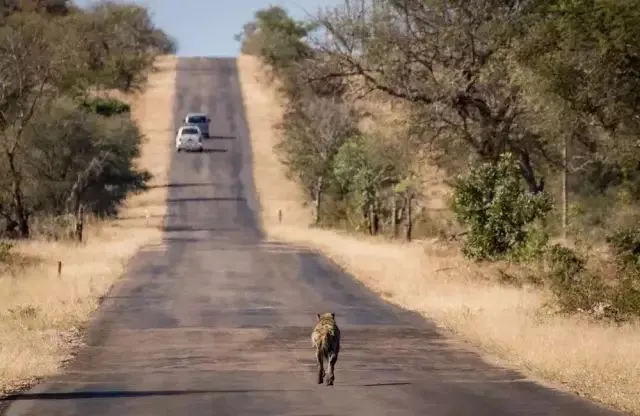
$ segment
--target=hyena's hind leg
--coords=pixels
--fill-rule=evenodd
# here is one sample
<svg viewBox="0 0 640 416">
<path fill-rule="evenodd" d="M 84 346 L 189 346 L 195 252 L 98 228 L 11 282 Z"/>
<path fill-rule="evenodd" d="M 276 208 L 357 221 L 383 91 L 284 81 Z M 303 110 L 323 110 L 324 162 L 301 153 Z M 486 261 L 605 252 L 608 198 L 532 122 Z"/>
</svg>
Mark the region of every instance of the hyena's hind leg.
<svg viewBox="0 0 640 416">
<path fill-rule="evenodd" d="M 318 376 L 317 383 L 322 385 L 325 374 L 324 365 L 324 357 L 323 352 L 321 348 L 317 348 L 316 350 L 317 370 L 317 378 Z"/>
<path fill-rule="evenodd" d="M 338 354 L 336 353 L 332 353 L 329 358 L 329 371 L 328 375 L 326 379 L 326 384 L 327 386 L 332 385 L 334 384 L 335 376 L 335 372 L 334 374 L 336 364 L 338 359 Z"/>
</svg>

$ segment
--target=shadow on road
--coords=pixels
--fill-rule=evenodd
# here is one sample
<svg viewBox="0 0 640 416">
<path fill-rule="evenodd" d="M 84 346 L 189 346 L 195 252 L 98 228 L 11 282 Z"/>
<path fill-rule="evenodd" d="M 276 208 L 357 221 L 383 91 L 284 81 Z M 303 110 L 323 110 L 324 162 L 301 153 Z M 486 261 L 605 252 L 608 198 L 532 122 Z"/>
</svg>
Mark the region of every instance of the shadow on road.
<svg viewBox="0 0 640 416">
<path fill-rule="evenodd" d="M 227 187 L 229 185 L 223 184 L 219 184 L 211 182 L 196 182 L 192 183 L 171 183 L 160 185 L 152 185 L 148 186 L 149 189 L 164 188 L 183 188 L 189 187 L 212 186 L 223 186 Z"/>
<path fill-rule="evenodd" d="M 224 153 L 228 152 L 228 149 L 214 148 L 205 148 L 204 150 L 203 148 L 203 153 Z"/>
<path fill-rule="evenodd" d="M 219 201 L 230 201 L 243 202 L 247 199 L 240 197 L 195 197 L 193 198 L 169 198 L 165 201 L 168 203 L 196 202 Z"/>
<path fill-rule="evenodd" d="M 223 389 L 201 390 L 182 390 L 128 391 L 82 391 L 58 393 L 22 393 L 6 397 L 5 401 L 9 402 L 23 400 L 66 400 L 89 399 L 119 398 L 136 397 L 171 396 L 182 396 L 212 394 L 235 394 L 280 392 L 305 391 L 311 390 L 314 388 L 295 389 L 283 388 L 281 389 Z M 402 386 L 413 384 L 409 382 L 389 382 L 387 383 L 377 383 L 346 385 L 341 385 L 341 387 L 369 387 Z M 324 388 L 324 386 L 314 387 L 317 388 Z"/>
<path fill-rule="evenodd" d="M 138 215 L 122 216 L 117 218 L 117 220 L 126 220 L 141 219 L 166 218 L 174 218 L 178 216 L 174 214 L 166 214 L 162 215 L 154 214 L 149 216 L 143 215 Z"/>
<path fill-rule="evenodd" d="M 164 232 L 169 232 L 192 231 L 216 231 L 220 232 L 237 231 L 242 230 L 242 228 L 232 227 L 207 227 L 199 226 L 177 225 L 169 225 L 163 228 Z"/>
<path fill-rule="evenodd" d="M 209 136 L 209 139 L 226 140 L 233 140 L 237 137 L 233 136 Z"/>
</svg>

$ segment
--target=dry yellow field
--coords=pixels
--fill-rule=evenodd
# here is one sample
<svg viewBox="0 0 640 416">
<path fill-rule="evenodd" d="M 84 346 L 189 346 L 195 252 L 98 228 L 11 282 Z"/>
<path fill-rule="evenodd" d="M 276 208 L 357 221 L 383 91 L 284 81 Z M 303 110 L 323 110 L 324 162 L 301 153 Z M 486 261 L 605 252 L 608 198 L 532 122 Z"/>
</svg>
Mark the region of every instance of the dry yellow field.
<svg viewBox="0 0 640 416">
<path fill-rule="evenodd" d="M 148 88 L 141 95 L 125 98 L 132 106 L 133 115 L 147 138 L 138 164 L 153 172 L 152 189 L 129 199 L 122 213 L 122 220 L 90 223 L 86 228 L 86 245 L 37 241 L 22 243 L 16 247 L 18 253 L 39 259 L 38 263 L 26 266 L 0 275 L 0 393 L 11 391 L 31 383 L 38 378 L 54 374 L 63 362 L 71 356 L 73 349 L 80 341 L 81 328 L 112 285 L 122 274 L 127 262 L 141 246 L 160 238 L 162 219 L 165 209 L 167 173 L 172 152 L 171 139 L 176 57 L 160 57 L 156 64 L 160 70 L 150 76 Z M 57 267 L 58 261 L 62 261 L 62 272 L 59 279 Z"/>
<path fill-rule="evenodd" d="M 493 270 L 478 268 L 464 260 L 457 251 L 436 241 L 404 244 L 369 238 L 355 237 L 333 231 L 309 228 L 310 212 L 301 205 L 301 195 L 295 184 L 285 178 L 283 169 L 271 149 L 278 139 L 272 127 L 282 114 L 273 87 L 261 82 L 260 65 L 253 57 L 241 56 L 239 62 L 240 74 L 253 147 L 254 177 L 262 210 L 262 222 L 270 238 L 297 243 L 320 250 L 374 291 L 395 304 L 421 313 L 461 338 L 471 342 L 504 364 L 521 369 L 529 374 L 625 410 L 640 414 L 640 325 L 609 326 L 580 319 L 555 316 L 541 312 L 541 307 L 546 300 L 544 294 L 531 288 L 519 289 L 502 285 L 487 277 Z M 283 224 L 278 224 L 277 211 L 283 210 Z"/>
</svg>

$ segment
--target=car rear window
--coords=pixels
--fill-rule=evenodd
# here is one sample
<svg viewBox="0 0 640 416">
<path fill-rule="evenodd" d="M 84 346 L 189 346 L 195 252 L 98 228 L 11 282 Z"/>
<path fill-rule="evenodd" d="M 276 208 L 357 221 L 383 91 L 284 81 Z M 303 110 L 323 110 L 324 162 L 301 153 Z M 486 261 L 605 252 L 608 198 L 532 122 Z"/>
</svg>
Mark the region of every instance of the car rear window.
<svg viewBox="0 0 640 416">
<path fill-rule="evenodd" d="M 198 134 L 198 130 L 195 128 L 185 128 L 182 130 L 182 134 Z"/>
<path fill-rule="evenodd" d="M 202 116 L 191 116 L 193 117 L 189 117 L 187 121 L 189 123 L 206 123 L 206 117 Z"/>
</svg>

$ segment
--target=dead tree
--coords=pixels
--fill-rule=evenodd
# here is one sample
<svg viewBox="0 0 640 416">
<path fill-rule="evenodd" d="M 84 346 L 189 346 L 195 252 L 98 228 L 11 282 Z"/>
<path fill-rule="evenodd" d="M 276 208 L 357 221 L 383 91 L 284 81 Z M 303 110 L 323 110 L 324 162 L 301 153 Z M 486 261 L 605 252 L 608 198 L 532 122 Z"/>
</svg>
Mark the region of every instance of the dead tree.
<svg viewBox="0 0 640 416">
<path fill-rule="evenodd" d="M 75 239 L 81 243 L 83 237 L 84 221 L 85 207 L 82 201 L 82 196 L 89 186 L 91 178 L 99 175 L 103 171 L 111 152 L 102 152 L 92 159 L 87 168 L 79 173 L 67 200 L 67 211 L 75 216 Z"/>
</svg>

